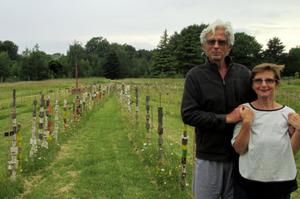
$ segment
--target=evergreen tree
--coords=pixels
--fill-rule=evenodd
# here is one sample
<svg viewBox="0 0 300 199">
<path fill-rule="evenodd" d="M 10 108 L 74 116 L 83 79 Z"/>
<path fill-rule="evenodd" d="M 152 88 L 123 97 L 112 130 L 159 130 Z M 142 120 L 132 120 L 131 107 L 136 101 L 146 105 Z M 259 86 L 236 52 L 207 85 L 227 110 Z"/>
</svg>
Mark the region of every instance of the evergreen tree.
<svg viewBox="0 0 300 199">
<path fill-rule="evenodd" d="M 232 50 L 230 54 L 233 58 L 234 62 L 242 64 L 250 68 L 262 62 L 261 57 L 262 49 L 262 45 L 257 42 L 255 38 L 255 37 L 247 35 L 247 34 L 243 32 L 238 32 L 240 33 L 235 33 L 235 43 Z"/>
<path fill-rule="evenodd" d="M 263 58 L 265 62 L 269 62 L 273 63 L 282 64 L 284 63 L 284 58 L 285 60 L 286 55 L 284 52 L 285 47 L 278 37 L 273 37 L 275 38 L 270 39 L 267 44 L 267 48 L 263 53 Z"/>
<path fill-rule="evenodd" d="M 182 74 L 180 70 L 180 67 L 178 58 L 177 54 L 178 56 L 178 51 L 180 39 L 180 35 L 176 32 L 171 36 L 170 37 L 168 45 L 169 50 L 171 54 L 174 59 L 173 65 L 175 69 L 177 74 Z"/>
<path fill-rule="evenodd" d="M 157 75 L 164 76 L 176 75 L 176 70 L 174 66 L 175 59 L 172 55 L 168 46 L 169 39 L 168 37 L 167 30 L 165 30 L 162 36 L 158 46 L 153 55 L 153 65 L 151 71 L 152 76 L 159 76 Z"/>
<path fill-rule="evenodd" d="M 178 70 L 179 70 L 181 74 L 185 75 L 189 70 L 195 66 L 202 64 L 205 60 L 205 55 L 204 55 L 201 47 L 200 38 L 200 33 L 201 33 L 203 29 L 207 27 L 207 25 L 203 24 L 199 25 L 192 25 L 185 28 L 181 31 L 179 39 L 180 39 L 178 45 L 176 53 L 176 57 L 178 61 L 179 66 Z"/>
</svg>

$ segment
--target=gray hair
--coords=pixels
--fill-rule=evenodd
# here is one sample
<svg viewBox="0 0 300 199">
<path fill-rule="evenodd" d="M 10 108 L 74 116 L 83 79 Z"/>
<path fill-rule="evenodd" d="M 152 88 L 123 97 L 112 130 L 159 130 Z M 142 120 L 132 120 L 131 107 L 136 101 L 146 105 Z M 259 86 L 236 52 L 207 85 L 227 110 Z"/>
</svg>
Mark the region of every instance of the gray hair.
<svg viewBox="0 0 300 199">
<path fill-rule="evenodd" d="M 281 74 L 280 74 L 283 70 L 285 66 L 283 65 L 279 65 L 271 63 L 261 63 L 263 64 L 256 65 L 252 70 L 251 75 L 251 79 L 253 79 L 256 75 L 257 73 L 266 72 L 264 71 L 269 71 L 273 72 L 274 76 L 277 81 L 277 85 L 278 84 L 280 79 L 281 79 Z"/>
<path fill-rule="evenodd" d="M 219 20 L 217 20 L 211 24 L 201 32 L 200 36 L 200 40 L 202 45 L 206 42 L 207 38 L 205 37 L 210 33 L 215 34 L 215 30 L 218 28 L 223 28 L 225 29 L 225 33 L 227 37 L 228 41 L 228 42 L 232 47 L 234 43 L 234 36 L 233 29 L 230 22 L 222 22 L 224 21 L 217 19 Z"/>
</svg>

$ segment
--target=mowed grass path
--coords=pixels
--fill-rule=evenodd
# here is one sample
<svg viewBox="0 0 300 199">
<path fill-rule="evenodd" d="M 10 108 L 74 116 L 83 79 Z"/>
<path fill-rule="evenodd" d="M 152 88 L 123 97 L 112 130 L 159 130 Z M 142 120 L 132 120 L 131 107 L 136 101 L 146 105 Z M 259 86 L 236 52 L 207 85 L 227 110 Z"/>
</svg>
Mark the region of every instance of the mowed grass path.
<svg viewBox="0 0 300 199">
<path fill-rule="evenodd" d="M 144 167 L 137 154 L 134 153 L 127 135 L 132 130 L 128 125 L 126 121 L 122 119 L 121 110 L 116 98 L 112 97 L 103 104 L 103 106 L 93 112 L 86 121 L 83 121 L 82 127 L 78 128 L 78 132 L 67 142 L 61 146 L 61 149 L 53 162 L 49 163 L 48 167 L 38 172 L 36 176 L 28 177 L 25 188 L 25 193 L 18 198 L 103 198 L 127 198 L 131 199 L 138 198 L 161 198 L 156 185 L 149 172 Z"/>
</svg>

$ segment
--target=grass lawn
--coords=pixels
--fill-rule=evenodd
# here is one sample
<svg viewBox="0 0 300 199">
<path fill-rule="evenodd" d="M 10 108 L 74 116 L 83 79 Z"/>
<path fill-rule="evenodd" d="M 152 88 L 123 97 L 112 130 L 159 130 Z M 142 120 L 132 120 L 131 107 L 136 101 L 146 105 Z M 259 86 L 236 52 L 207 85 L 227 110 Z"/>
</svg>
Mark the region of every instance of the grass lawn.
<svg viewBox="0 0 300 199">
<path fill-rule="evenodd" d="M 76 134 L 62 146 L 60 151 L 52 163 L 47 167 L 39 171 L 37 175 L 29 176 L 26 180 L 26 184 L 25 191 L 21 198 L 104 198 L 164 198 L 164 192 L 159 192 L 155 181 L 138 156 L 134 152 L 128 138 L 128 134 L 130 130 L 128 124 L 122 117 L 116 98 L 112 98 L 96 110 L 83 121 L 81 127 L 77 129 Z"/>
</svg>

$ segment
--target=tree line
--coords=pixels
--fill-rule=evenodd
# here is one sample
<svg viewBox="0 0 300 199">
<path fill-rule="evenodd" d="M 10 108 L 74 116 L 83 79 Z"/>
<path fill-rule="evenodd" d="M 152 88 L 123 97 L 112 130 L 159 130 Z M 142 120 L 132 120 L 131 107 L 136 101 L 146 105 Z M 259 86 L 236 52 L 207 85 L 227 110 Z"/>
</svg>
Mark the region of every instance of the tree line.
<svg viewBox="0 0 300 199">
<path fill-rule="evenodd" d="M 103 76 L 112 79 L 131 77 L 184 77 L 188 70 L 205 62 L 205 55 L 201 49 L 200 40 L 200 34 L 207 25 L 203 24 L 199 25 L 195 24 L 184 28 L 180 32 L 176 32 L 169 36 L 167 30 L 164 31 L 157 46 L 154 50 L 136 50 L 133 46 L 126 44 L 111 43 L 102 37 L 94 37 L 87 41 L 85 45 L 75 41 L 70 45 L 66 55 L 58 53 L 52 54 L 48 54 L 40 50 L 38 44 L 31 49 L 27 49 L 18 55 L 18 47 L 13 41 L 0 41 L 0 82 L 24 80 L 40 80 L 52 78 L 69 78 L 74 77 L 76 64 L 79 69 L 79 77 Z M 280 64 L 285 64 L 284 76 L 299 76 L 300 68 L 300 46 L 290 49 L 288 53 L 285 52 L 285 46 L 278 37 L 270 38 L 265 49 L 263 49 L 262 45 L 256 41 L 255 37 L 242 32 L 237 32 L 235 35 L 235 43 L 230 55 L 234 62 L 240 63 L 245 65 L 251 69 L 256 64 L 264 62 L 270 62 Z"/>
<path fill-rule="evenodd" d="M 203 29 L 207 27 L 206 23 L 199 25 L 192 25 L 185 28 L 179 33 L 175 32 L 172 36 L 168 36 L 167 30 L 164 31 L 157 48 L 153 50 L 153 62 L 151 70 L 151 74 L 155 76 L 162 76 L 185 75 L 187 71 L 193 67 L 201 64 L 205 62 L 206 57 L 200 45 L 200 38 L 199 36 Z M 244 65 L 251 69 L 259 63 L 268 62 L 280 64 L 285 64 L 285 69 L 282 75 L 289 76 L 299 76 L 300 68 L 300 46 L 290 49 L 288 53 L 285 53 L 285 46 L 278 37 L 276 37 L 269 39 L 266 49 L 263 49 L 263 45 L 257 42 L 254 36 L 251 36 L 243 32 L 237 32 L 235 35 L 235 43 L 230 54 L 234 62 L 243 64 Z"/>
</svg>

